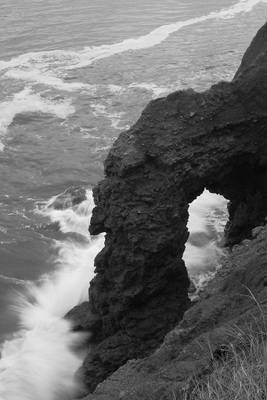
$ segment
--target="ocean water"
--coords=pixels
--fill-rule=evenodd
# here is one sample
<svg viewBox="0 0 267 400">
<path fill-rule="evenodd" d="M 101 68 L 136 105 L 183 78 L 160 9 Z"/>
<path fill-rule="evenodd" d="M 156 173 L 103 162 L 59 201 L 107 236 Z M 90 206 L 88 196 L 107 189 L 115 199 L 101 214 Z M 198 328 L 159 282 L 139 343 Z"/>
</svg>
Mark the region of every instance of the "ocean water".
<svg viewBox="0 0 267 400">
<path fill-rule="evenodd" d="M 90 238 L 87 231 L 91 211 L 93 206 L 90 189 L 103 175 L 102 163 L 110 147 L 119 134 L 136 121 L 147 102 L 172 91 L 192 87 L 197 90 L 204 90 L 219 80 L 231 80 L 249 43 L 266 18 L 267 0 L 135 0 L 100 0 L 96 2 L 85 0 L 0 0 L 0 289 L 0 342 L 2 346 L 2 357 L 0 361 L 0 400 L 22 400 L 39 399 L 58 400 L 63 393 L 71 393 L 74 387 L 71 378 L 81 361 L 79 357 L 71 352 L 70 345 L 79 339 L 71 333 L 69 326 L 62 318 L 71 307 L 86 299 L 89 282 L 93 274 L 93 259 L 103 245 L 103 237 Z M 184 258 L 197 282 L 212 271 L 207 269 L 218 256 L 217 243 L 221 237 L 223 224 L 227 217 L 225 200 L 205 193 L 199 202 L 192 205 L 189 227 L 192 234 Z M 59 211 L 49 208 L 52 198 L 71 185 L 82 186 L 88 188 L 87 199 L 80 206 Z M 194 233 L 207 232 L 212 228 L 215 233 L 208 242 L 197 243 Z M 58 363 L 58 353 L 65 362 Z M 53 228 L 56 221 L 60 230 Z"/>
</svg>

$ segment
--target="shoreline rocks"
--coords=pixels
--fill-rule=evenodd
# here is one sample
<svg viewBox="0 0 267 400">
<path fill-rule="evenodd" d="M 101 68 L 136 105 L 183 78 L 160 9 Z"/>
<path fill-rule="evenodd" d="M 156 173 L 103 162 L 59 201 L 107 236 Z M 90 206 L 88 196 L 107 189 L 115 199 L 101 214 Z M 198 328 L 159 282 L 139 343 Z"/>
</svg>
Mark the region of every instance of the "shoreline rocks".
<svg viewBox="0 0 267 400">
<path fill-rule="evenodd" d="M 109 376 L 128 360 L 147 357 L 161 344 L 166 334 L 174 329 L 190 307 L 188 296 L 189 278 L 182 258 L 188 236 L 187 225 L 189 204 L 206 188 L 229 199 L 229 222 L 226 228 L 226 244 L 232 246 L 251 236 L 251 230 L 264 222 L 267 210 L 267 23 L 259 32 L 246 53 L 239 69 L 232 82 L 220 82 L 201 94 L 191 90 L 177 92 L 151 102 L 133 127 L 121 134 L 114 144 L 105 162 L 105 179 L 94 188 L 95 207 L 90 226 L 90 234 L 106 233 L 105 247 L 95 259 L 96 273 L 89 290 L 89 303 L 85 326 L 92 332 L 92 348 L 85 359 L 80 373 L 89 390 L 93 391 L 99 383 Z M 226 298 L 223 289 L 212 313 L 215 325 L 223 307 L 234 307 L 234 298 Z M 179 339 L 184 346 L 192 336 L 192 327 L 186 330 L 187 341 Z M 155 368 L 161 368 L 162 359 Z M 194 329 L 201 329 L 198 324 Z M 143 365 L 141 360 L 136 365 Z"/>
<path fill-rule="evenodd" d="M 213 362 L 223 356 L 230 343 L 243 349 L 245 345 L 244 338 L 252 332 L 258 332 L 266 328 L 267 306 L 267 225 L 253 229 L 253 236 L 251 240 L 246 239 L 240 244 L 233 247 L 223 266 L 201 294 L 200 299 L 185 313 L 181 322 L 165 336 L 164 341 L 154 353 L 143 359 L 129 361 L 103 382 L 98 385 L 94 393 L 87 396 L 84 400 L 172 400 L 175 392 L 177 400 L 184 400 L 185 393 L 190 393 L 190 383 L 197 377 L 203 377 L 213 372 Z"/>
</svg>

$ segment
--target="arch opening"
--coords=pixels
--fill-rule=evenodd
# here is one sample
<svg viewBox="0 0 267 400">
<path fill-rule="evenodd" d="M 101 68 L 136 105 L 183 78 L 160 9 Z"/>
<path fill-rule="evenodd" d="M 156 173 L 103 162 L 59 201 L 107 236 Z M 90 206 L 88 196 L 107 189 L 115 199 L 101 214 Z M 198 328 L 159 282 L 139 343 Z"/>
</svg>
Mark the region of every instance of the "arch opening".
<svg viewBox="0 0 267 400">
<path fill-rule="evenodd" d="M 224 240 L 224 236 L 225 228 L 229 219 L 228 207 L 229 201 L 221 195 L 213 193 L 204 188 L 204 191 L 190 203 L 188 211 L 189 215 L 187 226 L 189 232 L 189 236 L 185 246 L 185 250 L 183 254 L 183 259 L 187 269 L 190 280 L 192 283 L 189 292 L 191 299 L 194 299 L 197 295 L 214 276 L 221 265 L 225 255 Z"/>
</svg>

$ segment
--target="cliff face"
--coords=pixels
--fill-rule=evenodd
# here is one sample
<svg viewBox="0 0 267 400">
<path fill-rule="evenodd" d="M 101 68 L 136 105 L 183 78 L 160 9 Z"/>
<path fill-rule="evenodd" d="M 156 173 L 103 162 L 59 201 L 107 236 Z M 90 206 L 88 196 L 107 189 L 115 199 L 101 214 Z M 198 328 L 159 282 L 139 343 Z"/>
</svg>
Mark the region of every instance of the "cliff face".
<svg viewBox="0 0 267 400">
<path fill-rule="evenodd" d="M 191 400 L 190 392 L 194 387 L 194 380 L 198 377 L 204 380 L 212 371 L 217 361 L 227 357 L 227 349 L 230 343 L 238 349 L 239 345 L 243 352 L 246 345 L 246 338 L 253 332 L 254 337 L 261 332 L 265 332 L 265 341 L 266 339 L 267 297 L 267 226 L 255 228 L 253 232 L 253 238 L 233 247 L 225 264 L 219 272 L 215 280 L 211 282 L 199 301 L 186 312 L 181 322 L 167 334 L 161 346 L 150 356 L 143 359 L 129 361 L 106 380 L 98 386 L 94 394 L 88 396 L 85 400 Z"/>
<path fill-rule="evenodd" d="M 232 82 L 221 82 L 204 93 L 197 93 L 192 90 L 173 93 L 166 97 L 151 102 L 133 127 L 119 136 L 105 162 L 105 178 L 94 190 L 95 207 L 90 228 L 91 235 L 106 232 L 105 247 L 96 259 L 96 274 L 89 291 L 89 303 L 78 309 L 73 314 L 76 325 L 92 331 L 92 348 L 82 367 L 83 378 L 90 390 L 129 359 L 147 356 L 161 343 L 166 333 L 176 326 L 189 306 L 187 294 L 189 282 L 182 256 L 188 236 L 186 225 L 188 218 L 188 205 L 206 188 L 213 192 L 219 193 L 230 200 L 229 212 L 230 216 L 226 231 L 227 244 L 234 244 L 249 236 L 252 228 L 262 223 L 267 212 L 267 23 L 259 32 L 244 57 L 241 65 Z"/>
</svg>

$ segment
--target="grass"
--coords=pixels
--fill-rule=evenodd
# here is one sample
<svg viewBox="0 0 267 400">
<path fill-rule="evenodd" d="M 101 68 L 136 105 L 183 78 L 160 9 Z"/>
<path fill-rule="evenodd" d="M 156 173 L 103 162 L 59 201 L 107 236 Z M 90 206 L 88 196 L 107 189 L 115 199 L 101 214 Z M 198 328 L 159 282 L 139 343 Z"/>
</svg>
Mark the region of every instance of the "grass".
<svg viewBox="0 0 267 400">
<path fill-rule="evenodd" d="M 249 327 L 243 330 L 236 326 L 231 329 L 230 335 L 233 339 L 233 343 L 228 345 L 218 359 L 213 356 L 211 374 L 193 378 L 190 384 L 190 389 L 185 393 L 184 400 L 267 400 L 267 338 L 266 315 L 266 310 L 256 299 L 250 291 L 250 295 L 256 304 L 261 316 L 261 320 L 259 324 L 253 324 Z"/>
<path fill-rule="evenodd" d="M 267 400 L 267 342 L 262 338 L 255 336 L 250 336 L 250 342 L 245 346 L 243 350 L 238 349 L 233 346 L 229 346 L 226 358 L 222 361 L 215 361 L 213 371 L 209 376 L 201 379 L 195 379 L 194 383 L 189 395 L 187 394 L 186 399 L 195 400 Z"/>
</svg>

